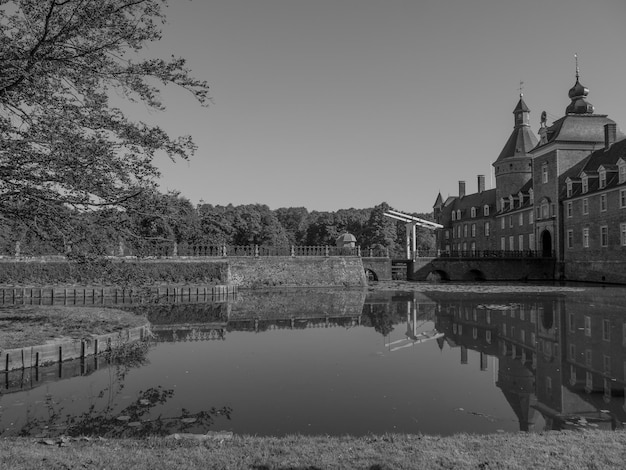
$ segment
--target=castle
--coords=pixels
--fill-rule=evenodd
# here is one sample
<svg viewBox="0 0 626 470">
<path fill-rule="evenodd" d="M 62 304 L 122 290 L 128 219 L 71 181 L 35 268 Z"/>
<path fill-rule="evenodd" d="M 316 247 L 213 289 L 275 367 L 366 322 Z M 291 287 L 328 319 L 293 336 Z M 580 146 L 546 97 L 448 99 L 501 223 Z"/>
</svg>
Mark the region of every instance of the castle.
<svg viewBox="0 0 626 470">
<path fill-rule="evenodd" d="M 485 190 L 485 175 L 478 175 L 477 193 L 466 194 L 465 181 L 459 181 L 459 195 L 444 200 L 438 193 L 433 209 L 435 221 L 444 226 L 436 234 L 437 249 L 449 255 L 465 257 L 505 255 L 553 257 L 557 263 L 557 278 L 567 280 L 626 283 L 626 137 L 613 120 L 604 115 L 594 113 L 594 107 L 587 101 L 590 90 L 581 84 L 577 66 L 575 84 L 569 91 L 570 102 L 564 116 L 547 126 L 546 113 L 542 113 L 538 138 L 532 133 L 529 123 L 530 110 L 521 95 L 513 111 L 514 127 L 500 154 L 494 161 L 495 189 Z"/>
</svg>

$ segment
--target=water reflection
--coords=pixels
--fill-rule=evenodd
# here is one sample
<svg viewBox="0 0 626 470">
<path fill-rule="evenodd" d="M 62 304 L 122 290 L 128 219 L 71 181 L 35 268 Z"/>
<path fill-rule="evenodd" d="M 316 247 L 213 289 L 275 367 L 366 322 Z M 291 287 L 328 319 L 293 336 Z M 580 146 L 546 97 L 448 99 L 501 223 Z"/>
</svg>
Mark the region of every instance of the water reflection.
<svg viewBox="0 0 626 470">
<path fill-rule="evenodd" d="M 136 305 L 131 308 L 151 319 L 157 343 L 151 349 L 147 363 L 118 373 L 116 366 L 96 367 L 99 363 L 63 364 L 56 369 L 21 371 L 22 376 L 8 375 L 0 400 L 0 433 L 52 434 L 51 430 L 124 436 L 135 433 L 204 432 L 213 427 L 249 434 L 365 434 L 371 432 L 419 432 L 443 434 L 511 430 L 533 431 L 589 428 L 620 429 L 626 419 L 624 400 L 626 364 L 626 317 L 622 314 L 626 290 L 589 288 L 577 292 L 557 293 L 370 292 L 314 289 L 243 293 L 230 301 L 206 303 L 193 300 Z M 79 378 L 63 381 L 72 369 Z M 20 414 L 20 402 L 26 409 Z"/>
<path fill-rule="evenodd" d="M 526 431 L 535 429 L 536 413 L 540 413 L 545 423 L 543 430 L 557 430 L 587 427 L 610 429 L 621 428 L 626 418 L 624 400 L 624 374 L 626 370 L 626 319 L 617 299 L 596 294 L 580 294 L 568 297 L 564 295 L 542 299 L 536 296 L 524 297 L 519 296 L 512 301 L 510 296 L 484 296 L 455 301 L 438 299 L 437 329 L 444 332 L 448 345 L 460 349 L 461 363 L 467 363 L 467 349 L 480 352 L 480 369 L 486 369 L 487 356 L 498 357 L 497 385 L 518 417 L 520 429 Z"/>
</svg>

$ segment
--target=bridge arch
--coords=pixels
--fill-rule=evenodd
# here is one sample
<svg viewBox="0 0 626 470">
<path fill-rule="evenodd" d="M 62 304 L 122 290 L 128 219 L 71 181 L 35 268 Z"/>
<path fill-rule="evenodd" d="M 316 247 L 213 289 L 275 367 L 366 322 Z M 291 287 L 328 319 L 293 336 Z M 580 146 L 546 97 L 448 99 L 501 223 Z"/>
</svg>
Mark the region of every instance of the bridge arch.
<svg viewBox="0 0 626 470">
<path fill-rule="evenodd" d="M 485 274 L 481 271 L 477 269 L 472 269 L 468 271 L 463 275 L 463 280 L 466 281 L 476 282 L 480 281 L 484 281 L 487 279 L 486 278 Z"/>
<path fill-rule="evenodd" d="M 433 270 L 427 275 L 426 280 L 427 281 L 432 282 L 436 282 L 449 281 L 450 277 L 448 273 L 442 270 Z"/>
<path fill-rule="evenodd" d="M 379 278 L 376 272 L 373 270 L 369 268 L 365 268 L 365 275 L 367 280 L 371 282 L 375 282 L 379 280 Z"/>
</svg>

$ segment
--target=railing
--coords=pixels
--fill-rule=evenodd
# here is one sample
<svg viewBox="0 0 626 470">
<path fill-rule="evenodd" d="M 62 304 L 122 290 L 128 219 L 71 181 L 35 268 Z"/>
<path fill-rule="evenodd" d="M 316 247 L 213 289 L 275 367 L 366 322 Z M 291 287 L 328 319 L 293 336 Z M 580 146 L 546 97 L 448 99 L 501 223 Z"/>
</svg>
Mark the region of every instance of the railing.
<svg viewBox="0 0 626 470">
<path fill-rule="evenodd" d="M 552 252 L 548 257 L 542 251 L 528 250 L 484 250 L 482 251 L 439 251 L 437 257 L 448 258 L 537 258 L 554 257 L 556 253 Z"/>
<path fill-rule="evenodd" d="M 136 248 L 125 246 L 116 247 L 109 250 L 105 256 L 122 258 L 126 257 L 141 258 L 201 257 L 271 257 L 275 256 L 292 257 L 389 257 L 388 251 L 384 248 L 363 248 L 359 246 L 351 247 L 339 247 L 327 245 L 315 246 L 295 246 L 233 245 L 211 245 L 181 244 L 161 242 L 148 243 Z M 14 253 L 0 256 L 6 259 L 15 258 L 20 259 L 41 256 L 64 256 L 73 255 L 80 258 L 80 252 L 67 252 L 63 254 L 51 251 L 37 255 L 33 255 L 29 253 Z"/>
</svg>

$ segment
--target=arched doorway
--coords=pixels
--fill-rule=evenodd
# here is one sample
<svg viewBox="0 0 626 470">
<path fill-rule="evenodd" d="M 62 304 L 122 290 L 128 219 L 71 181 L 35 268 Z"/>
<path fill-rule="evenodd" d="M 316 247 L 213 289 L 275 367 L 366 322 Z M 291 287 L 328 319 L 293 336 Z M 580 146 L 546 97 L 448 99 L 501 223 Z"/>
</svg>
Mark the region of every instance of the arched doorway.
<svg viewBox="0 0 626 470">
<path fill-rule="evenodd" d="M 542 256 L 545 257 L 551 257 L 552 255 L 552 236 L 549 230 L 545 229 L 542 233 L 541 238 L 542 252 Z"/>
</svg>

